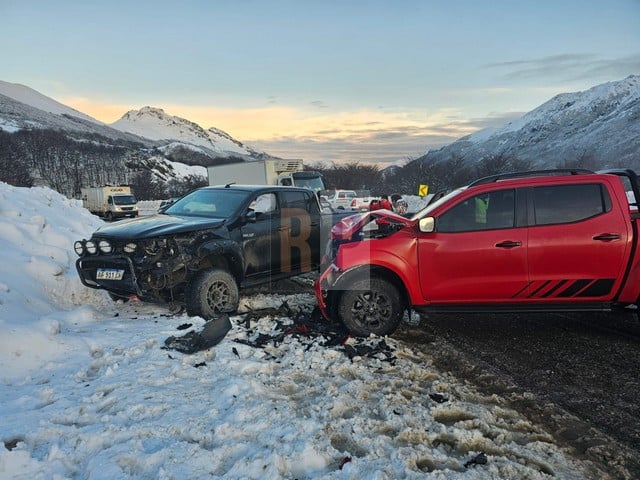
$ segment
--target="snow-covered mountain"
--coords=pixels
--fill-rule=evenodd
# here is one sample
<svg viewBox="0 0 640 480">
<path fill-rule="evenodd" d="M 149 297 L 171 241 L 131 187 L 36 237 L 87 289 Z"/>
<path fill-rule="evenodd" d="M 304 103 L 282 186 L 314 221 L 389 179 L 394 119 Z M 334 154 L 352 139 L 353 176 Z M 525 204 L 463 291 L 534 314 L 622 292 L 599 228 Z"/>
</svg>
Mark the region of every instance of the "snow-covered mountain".
<svg viewBox="0 0 640 480">
<path fill-rule="evenodd" d="M 127 143 L 135 143 L 148 147 L 155 146 L 157 142 L 119 131 L 85 114 L 58 102 L 24 85 L 0 81 L 0 131 L 15 132 L 22 130 L 47 129 L 66 132 L 76 138 L 80 135 L 99 135 L 107 139 Z"/>
<path fill-rule="evenodd" d="M 506 156 L 529 162 L 536 168 L 585 163 L 590 166 L 605 167 L 625 167 L 640 168 L 640 76 L 630 76 L 620 81 L 605 83 L 581 92 L 559 94 L 537 108 L 501 128 L 482 130 L 437 150 L 430 151 L 416 161 L 440 162 L 458 157 L 470 163 L 482 161 L 495 156 Z"/>
<path fill-rule="evenodd" d="M 11 83 L 0 80 L 0 94 L 1 94 L 22 103 L 43 111 L 57 115 L 64 115 L 76 117 L 96 124 L 105 125 L 92 117 L 60 103 L 26 86 L 19 84 Z"/>
<path fill-rule="evenodd" d="M 0 164 L 18 165 L 22 170 L 30 170 L 37 184 L 53 186 L 41 164 L 38 172 L 28 158 L 44 158 L 55 163 L 64 172 L 66 161 L 71 167 L 78 162 L 83 162 L 85 172 L 94 172 L 94 180 L 86 178 L 81 181 L 119 182 L 140 171 L 149 170 L 157 178 L 163 180 L 193 176 L 206 176 L 206 166 L 242 159 L 248 161 L 269 157 L 267 153 L 254 150 L 217 128 L 204 129 L 192 121 L 165 113 L 162 109 L 150 107 L 130 111 L 112 125 L 108 125 L 23 85 L 0 81 L 0 136 L 6 147 Z"/>
<path fill-rule="evenodd" d="M 148 106 L 125 113 L 121 118 L 109 126 L 89 116 L 23 85 L 0 81 L 0 130 L 10 132 L 28 129 L 51 129 L 72 134 L 97 134 L 107 138 L 139 143 L 146 147 L 156 147 L 158 152 L 167 159 L 192 165 L 198 164 L 203 166 L 223 162 L 227 158 L 232 157 L 253 160 L 269 155 L 245 145 L 220 129 L 213 127 L 206 130 L 192 121 L 165 113 L 162 109 Z"/>
<path fill-rule="evenodd" d="M 206 130 L 197 124 L 184 118 L 170 115 L 160 108 L 146 106 L 138 110 L 132 110 L 110 125 L 115 129 L 162 142 L 161 150 L 170 156 L 180 149 L 187 148 L 203 154 L 213 159 L 232 156 L 247 159 L 257 158 L 264 154 L 244 145 L 225 132 L 216 128 L 210 128 Z"/>
</svg>

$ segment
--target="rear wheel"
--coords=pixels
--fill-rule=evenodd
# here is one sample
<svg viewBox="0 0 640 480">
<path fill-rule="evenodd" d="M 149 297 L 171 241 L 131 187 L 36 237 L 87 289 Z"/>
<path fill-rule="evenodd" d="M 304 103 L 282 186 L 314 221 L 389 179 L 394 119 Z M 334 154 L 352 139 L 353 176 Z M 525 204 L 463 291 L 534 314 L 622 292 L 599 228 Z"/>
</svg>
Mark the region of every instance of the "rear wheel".
<svg viewBox="0 0 640 480">
<path fill-rule="evenodd" d="M 381 278 L 373 277 L 357 280 L 351 284 L 350 289 L 345 291 L 340 298 L 337 307 L 338 315 L 347 328 L 354 334 L 360 336 L 368 336 L 372 334 L 380 336 L 388 335 L 394 332 L 400 323 L 405 308 L 402 301 L 401 296 L 396 286 Z"/>
<path fill-rule="evenodd" d="M 233 276 L 225 270 L 216 269 L 214 270 L 205 270 L 198 273 L 191 281 L 187 287 L 185 297 L 185 301 L 188 315 L 193 316 L 200 316 L 206 319 L 213 319 L 217 313 L 226 312 L 230 313 L 237 311 L 239 300 L 239 293 L 238 286 Z"/>
</svg>

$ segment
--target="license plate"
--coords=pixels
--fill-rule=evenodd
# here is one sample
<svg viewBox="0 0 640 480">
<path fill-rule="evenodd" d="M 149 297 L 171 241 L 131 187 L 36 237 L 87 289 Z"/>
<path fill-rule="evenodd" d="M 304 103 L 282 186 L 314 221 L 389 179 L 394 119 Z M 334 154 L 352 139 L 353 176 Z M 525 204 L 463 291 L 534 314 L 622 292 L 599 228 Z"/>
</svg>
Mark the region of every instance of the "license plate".
<svg viewBox="0 0 640 480">
<path fill-rule="evenodd" d="M 116 280 L 114 281 L 122 280 L 124 274 L 124 270 L 120 269 L 97 269 L 96 280 Z"/>
</svg>

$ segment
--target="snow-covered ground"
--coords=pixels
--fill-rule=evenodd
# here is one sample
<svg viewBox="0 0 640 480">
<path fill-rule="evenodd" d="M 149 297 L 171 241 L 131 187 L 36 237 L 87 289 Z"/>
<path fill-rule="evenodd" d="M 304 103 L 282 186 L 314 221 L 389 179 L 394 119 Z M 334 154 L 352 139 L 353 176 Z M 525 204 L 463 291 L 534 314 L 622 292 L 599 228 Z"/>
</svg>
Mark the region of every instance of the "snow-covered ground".
<svg viewBox="0 0 640 480">
<path fill-rule="evenodd" d="M 554 443 L 552 436 L 510 408 L 499 396 L 483 396 L 446 372 L 437 371 L 428 355 L 392 338 L 386 340 L 394 359 L 382 354 L 349 358 L 344 345 L 324 346 L 323 338 L 290 334 L 261 348 L 238 342 L 273 333 L 279 323 L 292 324 L 294 319 L 277 314 L 253 320 L 249 331 L 241 314 L 231 317 L 232 329 L 217 346 L 190 355 L 163 349 L 165 339 L 201 329 L 205 320 L 171 313 L 163 307 L 136 303 L 113 303 L 105 293 L 82 287 L 74 268 L 73 241 L 87 236 L 103 222 L 82 209 L 80 203 L 43 188 L 23 189 L 0 184 L 0 479 L 226 478 L 231 479 L 295 478 L 376 479 L 425 478 L 446 479 L 578 479 L 587 478 L 583 465 Z M 256 294 L 242 297 L 241 311 L 278 306 L 286 299 L 292 308 L 310 309 L 316 300 L 309 294 L 287 295 Z M 380 339 L 366 339 L 363 344 L 379 345 Z"/>
</svg>

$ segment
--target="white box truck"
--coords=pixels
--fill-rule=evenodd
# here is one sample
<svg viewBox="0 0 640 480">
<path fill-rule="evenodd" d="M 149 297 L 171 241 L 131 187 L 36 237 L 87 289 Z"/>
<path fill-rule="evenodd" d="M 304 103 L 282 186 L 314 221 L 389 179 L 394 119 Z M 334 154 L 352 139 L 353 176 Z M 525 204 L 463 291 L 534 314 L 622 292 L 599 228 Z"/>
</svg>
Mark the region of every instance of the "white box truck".
<svg viewBox="0 0 640 480">
<path fill-rule="evenodd" d="M 139 212 L 137 201 L 131 190 L 130 186 L 112 186 L 92 187 L 82 188 L 81 191 L 83 206 L 94 214 L 111 220 L 124 217 L 137 217 Z"/>
<path fill-rule="evenodd" d="M 207 168 L 209 185 L 243 184 L 250 185 L 273 185 L 296 186 L 308 188 L 317 193 L 326 189 L 322 175 L 315 171 L 303 171 L 303 160 L 266 159 L 255 161 L 247 161 L 211 166 Z"/>
</svg>

